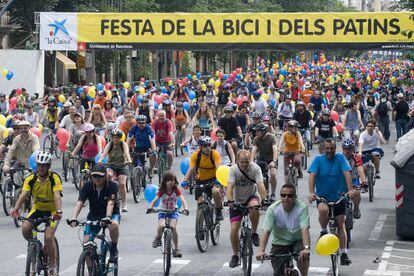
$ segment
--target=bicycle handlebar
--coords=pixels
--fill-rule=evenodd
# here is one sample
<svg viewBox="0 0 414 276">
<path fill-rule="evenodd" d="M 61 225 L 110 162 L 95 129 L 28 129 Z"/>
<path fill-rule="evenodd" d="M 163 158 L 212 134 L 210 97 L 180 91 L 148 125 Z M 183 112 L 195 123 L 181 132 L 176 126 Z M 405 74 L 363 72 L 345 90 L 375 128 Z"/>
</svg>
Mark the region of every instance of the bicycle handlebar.
<svg viewBox="0 0 414 276">
<path fill-rule="evenodd" d="M 347 195 L 343 195 L 338 199 L 339 200 L 335 202 L 333 201 L 329 201 L 323 197 L 316 196 L 316 199 L 321 201 L 321 202 L 325 203 L 329 205 L 337 205 L 343 201 L 344 199 L 348 199 L 350 197 Z"/>
<path fill-rule="evenodd" d="M 266 260 L 271 260 L 273 258 L 296 258 L 300 255 L 299 254 L 298 252 L 290 252 L 292 253 L 282 254 L 267 254 L 263 256 L 262 262 Z"/>
</svg>

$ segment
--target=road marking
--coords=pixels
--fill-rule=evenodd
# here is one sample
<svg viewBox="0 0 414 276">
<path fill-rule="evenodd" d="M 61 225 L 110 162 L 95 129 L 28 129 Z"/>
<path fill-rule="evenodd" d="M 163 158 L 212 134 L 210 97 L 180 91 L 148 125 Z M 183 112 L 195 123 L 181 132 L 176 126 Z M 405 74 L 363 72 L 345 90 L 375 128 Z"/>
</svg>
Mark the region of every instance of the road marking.
<svg viewBox="0 0 414 276">
<path fill-rule="evenodd" d="M 367 275 L 385 276 L 399 276 L 402 274 L 398 271 L 381 271 L 383 272 L 376 270 L 365 270 L 364 274 L 363 274 L 364 276 Z"/>
<path fill-rule="evenodd" d="M 19 255 L 14 258 L 13 257 L 13 261 L 15 259 L 25 259 L 27 256 L 27 254 L 21 254 Z"/>
<path fill-rule="evenodd" d="M 390 257 L 402 259 L 410 260 L 414 260 L 414 258 L 407 257 L 394 255 L 391 255 Z"/>
<path fill-rule="evenodd" d="M 393 249 L 394 243 L 395 245 L 394 241 L 387 241 L 383 251 L 384 251 L 382 255 L 381 261 L 378 266 L 377 270 L 383 273 L 387 271 L 387 267 L 390 256 Z"/>
<path fill-rule="evenodd" d="M 414 253 L 414 250 L 401 249 L 397 248 L 393 248 L 394 251 L 398 251 L 405 252 Z"/>
<path fill-rule="evenodd" d="M 328 267 L 309 267 L 309 270 L 307 270 L 311 273 L 318 273 L 318 275 L 322 275 L 320 273 L 328 274 L 327 273 L 329 272 L 330 268 Z"/>
<path fill-rule="evenodd" d="M 77 264 L 74 264 L 70 266 L 64 270 L 59 272 L 59 275 L 75 275 L 76 273 L 77 268 Z M 122 260 L 124 258 L 122 257 L 118 257 L 118 262 Z"/>
<path fill-rule="evenodd" d="M 383 227 L 388 216 L 387 214 L 381 214 L 378 219 L 370 235 L 369 240 L 374 240 L 374 241 L 378 240 L 379 237 L 381 233 Z"/>
<path fill-rule="evenodd" d="M 174 265 L 174 264 L 177 265 L 186 265 L 190 263 L 192 261 L 190 260 L 185 260 L 175 259 L 171 259 L 171 264 Z M 163 264 L 163 259 L 157 259 L 155 260 L 154 260 L 153 264 Z"/>
</svg>

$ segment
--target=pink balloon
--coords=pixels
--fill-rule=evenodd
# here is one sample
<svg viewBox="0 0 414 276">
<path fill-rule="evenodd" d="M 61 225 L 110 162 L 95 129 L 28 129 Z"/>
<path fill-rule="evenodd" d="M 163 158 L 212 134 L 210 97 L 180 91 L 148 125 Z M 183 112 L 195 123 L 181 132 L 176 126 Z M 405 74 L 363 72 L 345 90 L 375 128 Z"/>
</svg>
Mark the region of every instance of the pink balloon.
<svg viewBox="0 0 414 276">
<path fill-rule="evenodd" d="M 247 96 L 243 96 L 242 99 L 243 102 L 249 102 L 249 98 Z"/>
<path fill-rule="evenodd" d="M 342 123 L 340 123 L 338 122 L 336 126 L 338 132 L 341 133 L 343 132 L 343 128 Z"/>
<path fill-rule="evenodd" d="M 283 87 L 282 86 L 282 82 L 279 78 L 276 82 L 276 86 L 279 88 Z"/>
<path fill-rule="evenodd" d="M 223 77 L 223 73 L 221 71 L 219 74 L 219 78 L 222 79 Z"/>
<path fill-rule="evenodd" d="M 331 97 L 331 93 L 329 90 L 326 94 L 326 96 L 328 99 L 329 101 Z"/>
<path fill-rule="evenodd" d="M 16 91 L 17 96 L 18 95 L 21 95 L 22 93 L 22 89 L 20 88 L 19 87 Z"/>
<path fill-rule="evenodd" d="M 140 82 L 145 82 L 145 78 L 143 77 L 141 77 L 140 80 Z"/>
<path fill-rule="evenodd" d="M 343 89 L 340 87 L 338 87 L 338 92 L 341 93 L 343 92 Z"/>
<path fill-rule="evenodd" d="M 59 143 L 58 147 L 61 151 L 66 152 L 67 150 L 66 143 Z"/>
<path fill-rule="evenodd" d="M 359 88 L 361 87 L 361 85 L 360 81 L 357 81 L 356 83 L 356 87 Z"/>
<path fill-rule="evenodd" d="M 340 121 L 339 120 L 339 114 L 335 111 L 331 111 L 331 119 L 335 121 L 336 122 Z"/>
<path fill-rule="evenodd" d="M 30 130 L 30 132 L 31 132 L 40 138 L 41 134 L 40 129 L 36 127 L 32 127 Z"/>
<path fill-rule="evenodd" d="M 217 141 L 218 137 L 217 139 L 216 133 L 217 129 L 213 129 L 213 131 L 211 133 L 211 138 L 214 142 Z"/>
<path fill-rule="evenodd" d="M 236 104 L 239 106 L 241 106 L 243 102 L 243 99 L 239 97 L 236 99 Z"/>
<path fill-rule="evenodd" d="M 59 128 L 57 131 L 56 135 L 58 139 L 63 141 L 67 142 L 68 138 L 69 138 L 69 134 L 67 130 L 63 128 Z"/>
<path fill-rule="evenodd" d="M 239 74 L 241 71 L 241 69 L 239 68 L 236 69 L 237 74 Z"/>
<path fill-rule="evenodd" d="M 107 82 L 105 84 L 105 90 L 110 90 L 112 86 L 111 83 Z"/>
<path fill-rule="evenodd" d="M 298 82 L 299 86 L 303 86 L 305 82 L 304 78 L 301 78 L 301 80 L 300 78 Z"/>
<path fill-rule="evenodd" d="M 161 95 L 155 95 L 154 100 L 158 105 L 160 105 L 163 99 Z"/>
</svg>

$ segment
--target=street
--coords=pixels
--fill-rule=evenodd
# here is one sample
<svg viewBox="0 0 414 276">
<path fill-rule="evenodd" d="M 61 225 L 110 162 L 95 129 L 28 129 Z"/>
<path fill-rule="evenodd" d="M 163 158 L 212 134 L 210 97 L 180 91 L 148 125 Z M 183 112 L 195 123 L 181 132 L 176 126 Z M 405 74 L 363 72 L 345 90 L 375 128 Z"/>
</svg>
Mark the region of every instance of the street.
<svg viewBox="0 0 414 276">
<path fill-rule="evenodd" d="M 393 154 L 394 141 L 383 146 L 385 157 L 381 160 L 382 177 L 375 186 L 375 196 L 373 204 L 368 202 L 368 194 L 363 194 L 361 206 L 362 217 L 355 222 L 349 253 L 352 262 L 351 266 L 340 266 L 340 275 L 414 275 L 414 243 L 399 241 L 395 235 L 394 194 L 394 170 L 389 164 Z M 157 223 L 156 215 L 146 215 L 145 211 L 149 205 L 142 196 L 141 202 L 137 204 L 133 203 L 132 195 L 128 193 L 129 212 L 122 215 L 119 246 L 119 275 L 163 275 L 161 248 L 153 249 L 151 244 L 154 237 Z M 220 241 L 218 246 L 210 246 L 206 253 L 200 253 L 196 245 L 194 230 L 196 205 L 193 196 L 184 190 L 185 197 L 190 207 L 190 217 L 180 216 L 178 230 L 180 247 L 184 257 L 173 259 L 172 266 L 173 275 L 241 275 L 241 268 L 229 269 L 228 263 L 232 254 L 230 245 L 229 234 L 230 223 L 227 210 L 225 210 L 225 219 L 222 224 Z M 84 230 L 70 228 L 66 223 L 66 219 L 70 217 L 77 198 L 77 192 L 72 184 L 64 182 L 64 218 L 58 227 L 57 234 L 60 250 L 60 275 L 76 275 L 77 261 L 82 249 L 80 239 Z M 0 275 L 23 275 L 26 255 L 26 243 L 22 237 L 20 229 L 15 228 L 10 218 L 6 217 L 2 214 L 0 218 L 0 234 L 2 238 L 1 246 L 5 249 L 0 251 Z M 330 275 L 330 258 L 316 255 L 314 249 L 320 230 L 317 218 L 316 204 L 310 205 L 312 249 L 310 271 L 309 275 Z M 270 275 L 272 271 L 270 261 L 263 263 L 254 261 L 253 267 L 254 275 Z M 298 199 L 307 203 L 308 189 L 308 173 L 304 173 L 304 178 L 299 181 L 299 188 Z M 177 174 L 180 182 L 182 178 L 179 168 L 181 157 L 174 159 L 174 170 Z M 61 160 L 54 160 L 52 167 L 57 172 L 61 173 Z M 282 170 L 278 169 L 278 190 L 281 185 L 283 177 Z M 87 206 L 81 213 L 80 218 L 86 218 Z M 311 156 L 315 156 L 316 152 L 312 150 Z M 266 251 L 270 251 L 269 243 Z"/>
</svg>

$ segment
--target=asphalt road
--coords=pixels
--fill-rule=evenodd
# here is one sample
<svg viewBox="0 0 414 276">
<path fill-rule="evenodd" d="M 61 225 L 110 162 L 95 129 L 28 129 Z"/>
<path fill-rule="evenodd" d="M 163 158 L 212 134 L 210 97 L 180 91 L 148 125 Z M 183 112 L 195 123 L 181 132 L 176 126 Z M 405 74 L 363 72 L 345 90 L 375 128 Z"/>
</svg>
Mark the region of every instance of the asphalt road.
<svg viewBox="0 0 414 276">
<path fill-rule="evenodd" d="M 355 222 L 349 255 L 352 260 L 351 266 L 340 266 L 340 275 L 414 275 L 414 243 L 398 241 L 395 235 L 395 227 L 394 170 L 389 164 L 393 155 L 392 151 L 395 142 L 383 146 L 385 153 L 381 166 L 382 176 L 375 187 L 375 198 L 373 203 L 369 203 L 367 194 L 363 195 L 361 206 L 362 218 Z M 154 237 L 157 223 L 156 215 L 146 215 L 145 210 L 149 204 L 143 200 L 137 204 L 133 203 L 132 195 L 128 193 L 129 212 L 122 215 L 119 246 L 119 275 L 162 275 L 162 260 L 161 249 L 152 249 L 151 244 Z M 225 213 L 225 219 L 222 225 L 220 243 L 216 246 L 211 245 L 205 253 L 199 253 L 194 236 L 195 216 L 196 205 L 193 197 L 185 190 L 184 195 L 190 207 L 190 217 L 180 216 L 178 229 L 180 246 L 183 254 L 182 258 L 173 260 L 172 271 L 173 275 L 242 275 L 241 268 L 229 269 L 228 264 L 232 253 L 229 238 L 229 230 L 230 226 L 227 209 Z M 0 275 L 23 275 L 26 253 L 26 243 L 21 235 L 21 230 L 16 228 L 10 218 L 6 217 L 1 212 L 0 217 L 0 247 Z M 60 275 L 75 275 L 77 261 L 82 249 L 79 239 L 83 233 L 69 227 L 62 221 L 56 233 L 60 246 L 61 266 Z M 315 204 L 310 205 L 312 249 L 310 275 L 330 275 L 330 258 L 316 255 L 313 250 L 320 231 Z M 77 199 L 77 192 L 72 184 L 65 182 L 63 203 L 64 219 L 69 218 Z M 270 262 L 261 263 L 254 261 L 253 270 L 253 275 L 272 275 L 272 270 Z M 307 202 L 308 190 L 308 176 L 306 172 L 304 178 L 300 180 L 298 196 L 300 200 Z M 182 176 L 179 170 L 181 156 L 174 161 L 173 168 L 181 180 Z M 61 160 L 53 160 L 53 169 L 61 173 Z M 279 168 L 278 177 L 278 189 L 280 188 L 283 177 Z M 87 217 L 85 208 L 79 218 Z M 395 137 L 395 130 L 392 137 Z M 317 152 L 313 151 L 312 156 Z"/>
</svg>

